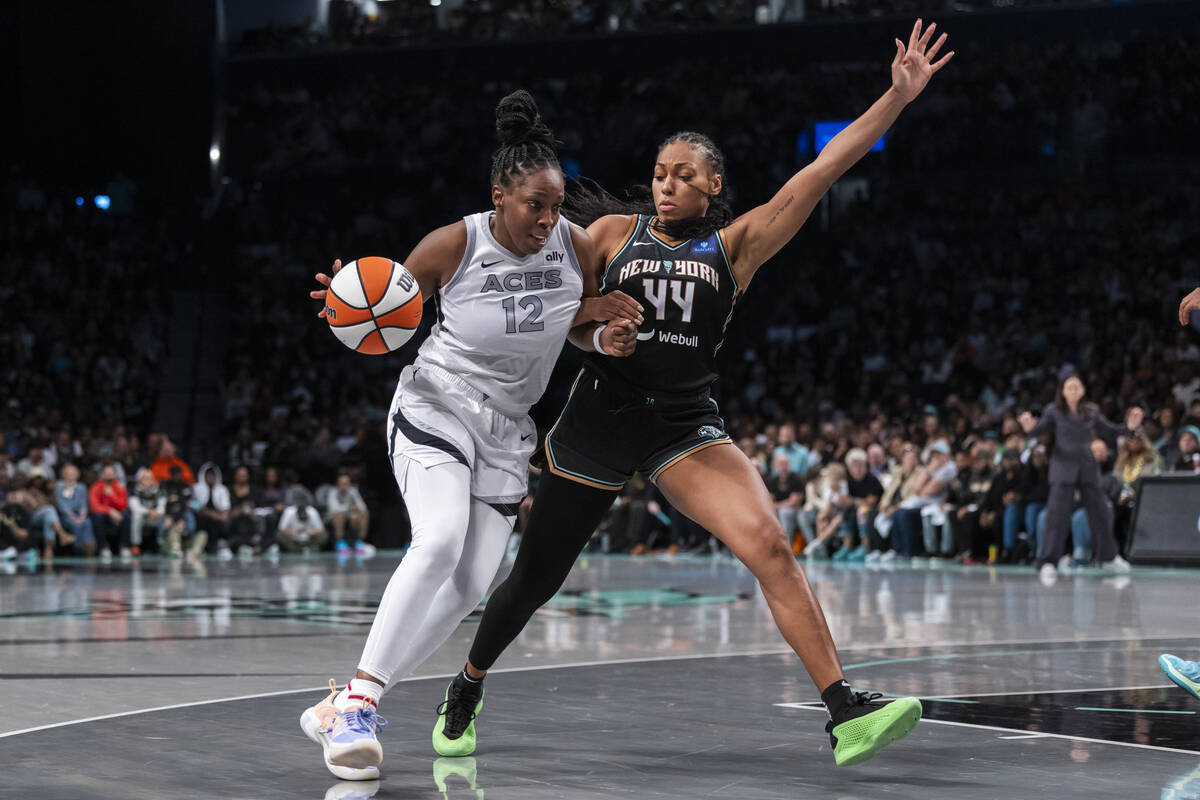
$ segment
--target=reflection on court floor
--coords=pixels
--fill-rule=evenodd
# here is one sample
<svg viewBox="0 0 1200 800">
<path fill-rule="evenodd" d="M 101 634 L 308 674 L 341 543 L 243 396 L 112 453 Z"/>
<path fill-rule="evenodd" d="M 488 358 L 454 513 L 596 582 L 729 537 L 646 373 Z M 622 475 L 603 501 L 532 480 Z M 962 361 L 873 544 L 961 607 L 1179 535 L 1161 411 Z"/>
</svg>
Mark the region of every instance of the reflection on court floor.
<svg viewBox="0 0 1200 800">
<path fill-rule="evenodd" d="M 1026 570 L 873 570 L 822 565 L 808 570 L 842 652 L 847 675 L 857 688 L 925 697 L 926 720 L 911 737 L 863 767 L 834 769 L 816 691 L 780 639 L 750 575 L 730 559 L 590 557 L 580 561 L 564 592 L 536 617 L 488 679 L 488 704 L 478 723 L 481 744 L 473 759 L 437 759 L 428 734 L 448 675 L 460 667 L 477 622 L 469 618 L 424 668 L 385 697 L 384 779 L 375 784 L 337 784 L 295 722 L 329 676 L 344 680 L 353 667 L 374 608 L 397 559 L 385 557 L 363 562 L 320 558 L 206 565 L 202 570 L 150 560 L 135 566 L 56 565 L 56 572 L 0 576 L 0 679 L 14 698 L 0 722 L 0 762 L 13 797 L 276 797 L 535 798 L 682 797 L 794 798 L 798 796 L 932 798 L 1189 796 L 1200 784 L 1200 704 L 1167 682 L 1154 661 L 1160 651 L 1193 656 L 1200 648 L 1189 614 L 1194 572 L 1136 571 L 1130 580 L 1083 574 L 1044 588 Z"/>
</svg>

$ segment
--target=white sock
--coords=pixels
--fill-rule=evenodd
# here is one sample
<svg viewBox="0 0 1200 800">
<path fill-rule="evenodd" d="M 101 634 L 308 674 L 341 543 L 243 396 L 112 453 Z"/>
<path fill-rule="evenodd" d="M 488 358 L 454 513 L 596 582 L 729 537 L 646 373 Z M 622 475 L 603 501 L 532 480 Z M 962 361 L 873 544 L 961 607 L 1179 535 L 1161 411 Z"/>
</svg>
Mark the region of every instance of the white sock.
<svg viewBox="0 0 1200 800">
<path fill-rule="evenodd" d="M 340 710 L 344 710 L 349 706 L 354 705 L 376 709 L 385 687 L 373 681 L 355 678 L 337 695 L 333 704 Z"/>
</svg>

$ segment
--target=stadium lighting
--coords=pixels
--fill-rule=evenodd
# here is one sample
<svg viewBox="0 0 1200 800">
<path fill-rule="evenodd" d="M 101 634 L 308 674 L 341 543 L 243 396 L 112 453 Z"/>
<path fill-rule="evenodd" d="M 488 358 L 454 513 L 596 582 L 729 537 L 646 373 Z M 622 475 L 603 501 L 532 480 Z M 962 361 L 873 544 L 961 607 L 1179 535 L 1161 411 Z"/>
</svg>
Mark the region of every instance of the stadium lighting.
<svg viewBox="0 0 1200 800">
<path fill-rule="evenodd" d="M 430 0 L 430 5 L 434 7 L 437 7 L 441 5 L 441 0 Z"/>
<path fill-rule="evenodd" d="M 94 204 L 97 209 L 104 210 L 109 210 L 111 203 L 111 198 L 107 195 L 96 195 L 94 198 Z"/>
<path fill-rule="evenodd" d="M 214 145 L 210 148 L 209 155 L 210 161 L 215 164 L 219 161 L 221 156 L 221 152 L 218 146 Z"/>
<path fill-rule="evenodd" d="M 85 205 L 85 201 L 84 197 L 80 196 L 76 196 L 75 200 L 75 204 L 77 207 L 81 207 Z"/>
</svg>

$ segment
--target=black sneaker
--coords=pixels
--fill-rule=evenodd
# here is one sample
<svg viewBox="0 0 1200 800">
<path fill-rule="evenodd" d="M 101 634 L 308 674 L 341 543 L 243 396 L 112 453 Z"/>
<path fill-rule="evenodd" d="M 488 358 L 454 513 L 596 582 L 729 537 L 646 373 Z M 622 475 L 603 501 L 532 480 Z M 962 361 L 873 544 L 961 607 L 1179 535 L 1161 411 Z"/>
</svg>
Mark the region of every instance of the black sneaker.
<svg viewBox="0 0 1200 800">
<path fill-rule="evenodd" d="M 440 756 L 467 756 L 474 752 L 476 746 L 475 717 L 483 708 L 483 691 L 482 680 L 474 682 L 468 680 L 460 673 L 447 688 L 444 701 L 438 708 L 439 716 L 432 735 L 434 749 Z"/>
</svg>

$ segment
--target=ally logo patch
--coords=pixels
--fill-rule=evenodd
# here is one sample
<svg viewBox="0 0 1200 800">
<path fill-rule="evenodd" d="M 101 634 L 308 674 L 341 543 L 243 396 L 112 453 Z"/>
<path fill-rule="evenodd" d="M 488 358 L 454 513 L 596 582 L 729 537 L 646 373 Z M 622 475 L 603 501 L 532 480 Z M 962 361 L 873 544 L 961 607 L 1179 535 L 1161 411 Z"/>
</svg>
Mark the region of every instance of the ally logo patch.
<svg viewBox="0 0 1200 800">
<path fill-rule="evenodd" d="M 723 437 L 724 433 L 717 427 L 709 425 L 705 425 L 698 428 L 697 435 L 703 438 L 712 439 L 718 439 Z"/>
<path fill-rule="evenodd" d="M 697 241 L 693 241 L 691 248 L 692 254 L 712 254 L 717 252 L 717 242 L 714 234 L 704 239 Z"/>
</svg>

